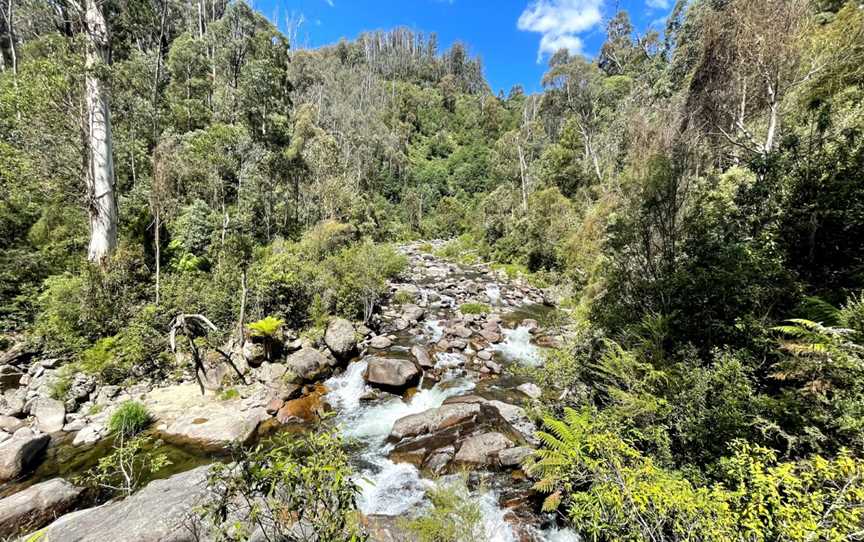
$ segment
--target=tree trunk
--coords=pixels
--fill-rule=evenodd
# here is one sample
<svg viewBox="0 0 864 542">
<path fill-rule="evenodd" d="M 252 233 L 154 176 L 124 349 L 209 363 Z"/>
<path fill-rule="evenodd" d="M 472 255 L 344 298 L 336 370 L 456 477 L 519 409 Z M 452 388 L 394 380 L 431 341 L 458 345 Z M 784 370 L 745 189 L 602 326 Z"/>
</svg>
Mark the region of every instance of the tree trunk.
<svg viewBox="0 0 864 542">
<path fill-rule="evenodd" d="M 520 170 L 521 191 L 522 207 L 524 212 L 527 212 L 528 207 L 527 200 L 527 186 L 526 171 L 527 167 L 523 151 L 521 145 L 517 144 L 517 148 L 519 160 Z"/>
<path fill-rule="evenodd" d="M 161 236 L 160 231 L 161 227 L 160 214 L 158 206 L 155 212 L 155 303 L 158 307 L 160 303 L 160 286 L 161 264 L 160 260 L 161 256 Z"/>
<path fill-rule="evenodd" d="M 89 199 L 90 231 L 91 235 L 87 258 L 92 262 L 101 262 L 116 249 L 118 213 L 114 188 L 114 167 L 112 154 L 113 148 L 109 106 L 107 91 L 101 78 L 101 72 L 106 68 L 108 60 L 108 35 L 106 23 L 101 9 L 96 0 L 85 0 L 85 17 L 87 43 L 86 52 L 86 98 L 88 139 L 87 144 L 88 160 L 86 177 Z"/>
</svg>

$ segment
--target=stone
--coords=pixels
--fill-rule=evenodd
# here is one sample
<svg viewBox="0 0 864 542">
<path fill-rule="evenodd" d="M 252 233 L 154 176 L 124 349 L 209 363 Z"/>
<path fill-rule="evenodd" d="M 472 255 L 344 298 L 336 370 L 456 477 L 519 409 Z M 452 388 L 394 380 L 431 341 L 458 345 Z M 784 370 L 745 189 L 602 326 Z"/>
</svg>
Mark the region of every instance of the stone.
<svg viewBox="0 0 864 542">
<path fill-rule="evenodd" d="M 287 372 L 288 368 L 285 364 L 264 362 L 258 370 L 258 379 L 269 386 L 274 387 L 282 383 Z"/>
<path fill-rule="evenodd" d="M 22 416 L 24 413 L 26 402 L 26 391 L 22 389 L 12 389 L 4 391 L 3 395 L 2 406 L 2 414 L 17 417 Z"/>
<path fill-rule="evenodd" d="M 527 416 L 523 408 L 511 404 L 496 400 L 486 402 L 495 409 L 504 421 L 528 443 L 532 445 L 536 445 L 540 442 L 535 435 L 536 429 L 535 424 Z"/>
<path fill-rule="evenodd" d="M 505 435 L 497 432 L 489 432 L 470 436 L 464 440 L 454 458 L 455 462 L 461 464 L 486 465 L 494 465 L 497 461 L 498 453 L 514 445 Z"/>
<path fill-rule="evenodd" d="M 107 434 L 107 430 L 104 425 L 96 423 L 91 423 L 82 428 L 75 436 L 73 440 L 73 446 L 81 446 L 93 444 L 99 441 Z"/>
<path fill-rule="evenodd" d="M 487 361 L 491 360 L 493 356 L 491 352 L 487 350 L 482 350 L 477 353 L 477 358 L 481 359 L 479 360 Z"/>
<path fill-rule="evenodd" d="M 435 366 L 435 363 L 430 356 L 427 350 L 423 347 L 418 345 L 411 346 L 410 352 L 419 366 L 423 368 L 431 368 Z"/>
<path fill-rule="evenodd" d="M 317 421 L 320 417 L 321 407 L 321 393 L 313 393 L 300 398 L 285 402 L 276 414 L 276 419 L 283 424 L 293 424 Z"/>
<path fill-rule="evenodd" d="M 95 399 L 96 404 L 103 405 L 109 402 L 119 394 L 120 390 L 119 386 L 107 385 L 103 386 L 99 389 Z"/>
<path fill-rule="evenodd" d="M 429 433 L 434 433 L 455 425 L 473 422 L 480 413 L 481 407 L 476 403 L 457 403 L 430 409 L 420 413 L 403 417 L 396 421 L 389 435 L 390 441 L 396 441 Z"/>
<path fill-rule="evenodd" d="M 200 448 L 209 451 L 223 450 L 234 444 L 246 444 L 252 439 L 260 422 L 269 417 L 263 407 L 240 412 L 228 405 L 214 404 L 192 409 L 166 425 L 157 427 L 157 433 L 167 441 Z"/>
<path fill-rule="evenodd" d="M 539 325 L 537 321 L 533 319 L 524 319 L 519 326 L 527 328 L 530 332 L 534 333 L 539 329 Z"/>
<path fill-rule="evenodd" d="M 31 466 L 40 453 L 47 445 L 50 440 L 50 436 L 43 434 L 36 434 L 30 429 L 25 427 L 16 431 L 11 438 L 0 444 L 0 482 L 4 482 L 17 477 L 27 468 Z"/>
<path fill-rule="evenodd" d="M 498 453 L 498 457 L 500 465 L 506 467 L 516 467 L 520 466 L 525 458 L 529 456 L 534 451 L 531 447 L 519 446 L 502 450 Z"/>
<path fill-rule="evenodd" d="M 409 322 L 402 318 L 397 318 L 392 322 L 393 328 L 397 331 L 403 331 L 409 327 Z"/>
<path fill-rule="evenodd" d="M 269 401 L 265 409 L 268 415 L 274 415 L 284 406 L 284 401 L 280 398 L 274 398 Z"/>
<path fill-rule="evenodd" d="M 9 433 L 13 433 L 22 427 L 23 427 L 27 424 L 23 420 L 10 416 L 4 416 L 0 415 L 0 429 Z"/>
<path fill-rule="evenodd" d="M 311 382 L 323 377 L 330 371 L 330 363 L 328 359 L 316 349 L 309 347 L 303 347 L 298 351 L 291 355 L 286 360 L 286 364 L 287 368 L 295 378 L 295 382 L 300 381 Z"/>
<path fill-rule="evenodd" d="M 401 516 L 379 515 L 369 515 L 364 518 L 370 542 L 413 542 L 417 540 L 416 534 L 405 529 Z"/>
<path fill-rule="evenodd" d="M 47 398 L 41 398 L 36 401 L 33 412 L 36 419 L 38 429 L 45 433 L 54 433 L 62 431 L 65 422 L 66 408 L 63 402 Z"/>
<path fill-rule="evenodd" d="M 539 399 L 542 395 L 542 389 L 534 383 L 527 382 L 529 383 L 524 383 L 516 387 L 516 389 L 532 399 Z"/>
<path fill-rule="evenodd" d="M 494 343 L 493 344 L 501 342 L 502 336 L 498 333 L 494 331 L 490 331 L 485 329 L 479 332 L 480 336 L 490 343 Z"/>
<path fill-rule="evenodd" d="M 24 376 L 24 373 L 12 365 L 2 365 L 0 368 L 0 391 L 4 391 L 8 389 L 13 389 L 18 387 L 22 377 Z"/>
<path fill-rule="evenodd" d="M 202 504 L 208 495 L 207 480 L 209 466 L 204 466 L 161 480 L 153 481 L 144 488 L 126 499 L 72 513 L 58 519 L 44 529 L 44 534 L 37 539 L 41 542 L 100 542 L 113 541 L 136 542 L 194 542 L 198 539 L 189 527 L 194 508 Z"/>
<path fill-rule="evenodd" d="M 402 306 L 402 314 L 401 318 L 409 322 L 414 321 L 420 321 L 423 317 L 425 313 L 424 309 L 415 304 L 406 304 Z"/>
<path fill-rule="evenodd" d="M 458 324 L 446 330 L 448 334 L 465 339 L 470 338 L 473 333 L 470 329 L 463 325 Z"/>
<path fill-rule="evenodd" d="M 324 342 L 337 359 L 344 360 L 350 357 L 356 349 L 356 341 L 355 328 L 351 322 L 342 318 L 334 318 L 329 321 L 324 338 Z"/>
<path fill-rule="evenodd" d="M 242 354 L 248 365 L 253 368 L 261 366 L 267 360 L 267 352 L 264 344 L 248 340 L 243 344 Z"/>
<path fill-rule="evenodd" d="M 377 357 L 368 358 L 368 365 L 364 375 L 365 380 L 370 383 L 375 385 L 399 388 L 405 387 L 415 382 L 419 379 L 421 372 L 411 361 L 400 359 Z"/>
<path fill-rule="evenodd" d="M 428 455 L 422 467 L 434 474 L 439 475 L 445 472 L 455 453 L 455 448 L 452 446 L 448 446 L 435 451 Z"/>
<path fill-rule="evenodd" d="M 372 348 L 379 349 L 384 349 L 388 348 L 392 345 L 392 341 L 388 337 L 381 335 L 374 337 L 370 340 L 369 344 Z"/>
<path fill-rule="evenodd" d="M 0 500 L 0 536 L 7 537 L 40 528 L 48 522 L 72 509 L 83 492 L 83 488 L 77 487 L 65 480 L 58 478 L 34 485 L 22 491 Z"/>
<path fill-rule="evenodd" d="M 485 368 L 490 369 L 488 370 L 494 374 L 499 374 L 503 371 L 501 365 L 491 360 L 486 360 L 484 364 Z"/>
<path fill-rule="evenodd" d="M 449 348 L 460 350 L 464 350 L 467 348 L 468 344 L 466 340 L 460 338 L 456 338 L 449 341 Z"/>
</svg>

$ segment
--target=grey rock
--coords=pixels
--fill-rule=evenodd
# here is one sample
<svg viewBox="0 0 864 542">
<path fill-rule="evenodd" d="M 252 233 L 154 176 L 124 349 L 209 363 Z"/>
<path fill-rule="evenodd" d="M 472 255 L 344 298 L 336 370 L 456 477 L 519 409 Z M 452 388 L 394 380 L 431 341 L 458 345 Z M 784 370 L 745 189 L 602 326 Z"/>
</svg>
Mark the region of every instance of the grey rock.
<svg viewBox="0 0 864 542">
<path fill-rule="evenodd" d="M 419 366 L 423 368 L 431 368 L 435 366 L 435 363 L 432 359 L 428 352 L 423 346 L 416 345 L 411 348 L 410 352 L 416 361 Z"/>
<path fill-rule="evenodd" d="M 47 398 L 40 398 L 36 400 L 33 411 L 39 430 L 45 433 L 53 433 L 62 431 L 65 422 L 66 408 L 63 402 Z"/>
<path fill-rule="evenodd" d="M 24 374 L 21 370 L 11 365 L 2 365 L 0 368 L 0 391 L 17 388 Z"/>
<path fill-rule="evenodd" d="M 107 430 L 102 424 L 92 423 L 83 427 L 75 436 L 73 440 L 73 446 L 79 446 L 92 444 L 99 441 L 107 434 Z"/>
<path fill-rule="evenodd" d="M 26 392 L 22 389 L 6 390 L 3 394 L 2 403 L 2 414 L 10 416 L 18 417 L 24 414 L 26 402 Z"/>
<path fill-rule="evenodd" d="M 395 387 L 399 388 L 404 387 L 413 383 L 418 379 L 421 373 L 414 363 L 409 360 L 378 357 L 370 357 L 368 360 L 368 366 L 364 376 L 367 382 L 382 386 Z"/>
<path fill-rule="evenodd" d="M 13 433 L 22 427 L 23 427 L 27 424 L 22 420 L 14 417 L 8 416 L 0 416 L 0 429 L 9 433 Z"/>
<path fill-rule="evenodd" d="M 167 479 L 154 481 L 137 493 L 123 500 L 69 514 L 58 519 L 44 529 L 40 542 L 103 542 L 112 541 L 135 542 L 196 542 L 196 538 L 188 527 L 192 524 L 193 509 L 204 501 L 208 494 L 206 483 L 209 467 L 203 466 Z"/>
<path fill-rule="evenodd" d="M 402 306 L 402 314 L 401 318 L 409 322 L 414 321 L 418 321 L 422 319 L 425 313 L 424 309 L 415 304 L 406 304 Z"/>
<path fill-rule="evenodd" d="M 55 518 L 65 513 L 74 507 L 83 490 L 62 479 L 58 478 L 40 483 L 0 500 L 0 536 L 12 536 L 30 530 L 39 528 Z"/>
<path fill-rule="evenodd" d="M 286 365 L 289 371 L 300 381 L 311 382 L 326 375 L 330 369 L 330 363 L 328 359 L 316 349 L 309 347 L 305 347 L 286 358 Z"/>
<path fill-rule="evenodd" d="M 46 446 L 50 440 L 50 436 L 43 434 L 39 435 L 35 434 L 28 428 L 21 428 L 13 434 L 12 438 L 0 444 L 0 482 L 10 480 L 20 475 L 24 469 L 32 465 L 33 461 Z"/>
<path fill-rule="evenodd" d="M 270 417 L 264 408 L 260 408 L 239 412 L 226 406 L 219 408 L 197 408 L 176 419 L 165 427 L 159 426 L 158 432 L 165 440 L 184 445 L 188 445 L 211 451 L 223 450 L 234 444 L 246 444 L 252 439 L 261 421 Z"/>
<path fill-rule="evenodd" d="M 473 421 L 480 413 L 481 408 L 479 403 L 459 403 L 446 405 L 419 413 L 403 417 L 396 421 L 390 435 L 390 439 L 396 441 L 406 438 L 419 436 L 424 434 L 437 432 L 455 425 Z"/>
<path fill-rule="evenodd" d="M 502 450 L 498 452 L 498 457 L 500 465 L 506 467 L 517 467 L 521 465 L 523 460 L 533 452 L 533 448 L 522 446 Z"/>
<path fill-rule="evenodd" d="M 463 325 L 459 324 L 447 329 L 447 333 L 465 339 L 470 338 L 473 333 L 470 329 Z"/>
<path fill-rule="evenodd" d="M 495 408 L 504 421 L 528 443 L 532 445 L 536 445 L 540 442 L 535 435 L 536 429 L 535 424 L 529 419 L 524 410 L 518 406 L 496 400 L 487 401 L 487 404 Z"/>
<path fill-rule="evenodd" d="M 370 340 L 369 344 L 372 348 L 379 349 L 384 349 L 388 348 L 392 345 L 392 341 L 388 337 L 381 335 L 374 337 Z"/>
<path fill-rule="evenodd" d="M 505 435 L 497 432 L 490 432 L 471 436 L 464 440 L 454 458 L 455 462 L 461 464 L 488 465 L 492 465 L 496 463 L 500 452 L 514 445 Z"/>
<path fill-rule="evenodd" d="M 349 321 L 342 318 L 332 318 L 328 324 L 324 338 L 324 342 L 336 358 L 341 359 L 347 359 L 356 350 L 356 343 L 355 330 L 353 324 Z"/>
<path fill-rule="evenodd" d="M 534 383 L 527 382 L 519 385 L 516 389 L 532 399 L 539 399 L 542 395 L 542 389 Z"/>
</svg>

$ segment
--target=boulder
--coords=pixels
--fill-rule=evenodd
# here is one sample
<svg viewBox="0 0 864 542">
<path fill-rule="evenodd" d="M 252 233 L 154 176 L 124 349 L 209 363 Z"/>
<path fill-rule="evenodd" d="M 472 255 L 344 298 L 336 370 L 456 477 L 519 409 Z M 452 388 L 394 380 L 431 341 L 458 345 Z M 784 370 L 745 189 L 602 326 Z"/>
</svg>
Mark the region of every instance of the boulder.
<svg viewBox="0 0 864 542">
<path fill-rule="evenodd" d="M 451 335 L 465 339 L 470 338 L 473 333 L 470 329 L 463 325 L 459 324 L 447 329 L 447 333 Z"/>
<path fill-rule="evenodd" d="M 376 349 L 384 349 L 388 348 L 392 345 L 392 341 L 388 337 L 381 335 L 372 338 L 369 343 L 369 346 Z"/>
<path fill-rule="evenodd" d="M 352 355 L 356 348 L 356 343 L 355 328 L 351 322 L 342 318 L 332 318 L 328 324 L 324 338 L 324 342 L 336 358 L 343 360 L 348 358 Z"/>
<path fill-rule="evenodd" d="M 530 455 L 533 451 L 531 447 L 519 446 L 517 447 L 509 448 L 501 451 L 498 453 L 498 457 L 500 465 L 506 467 L 517 467 L 521 465 L 524 459 Z"/>
<path fill-rule="evenodd" d="M 430 409 L 420 413 L 403 417 L 396 421 L 389 437 L 392 441 L 396 441 L 429 433 L 434 433 L 455 425 L 474 421 L 479 414 L 481 409 L 480 404 L 474 403 L 457 403 Z"/>
<path fill-rule="evenodd" d="M 9 433 L 13 433 L 22 427 L 23 427 L 27 424 L 23 420 L 13 417 L 0 415 L 0 429 Z"/>
<path fill-rule="evenodd" d="M 499 452 L 511 447 L 514 444 L 504 435 L 497 432 L 490 432 L 470 436 L 464 440 L 454 458 L 454 461 L 459 464 L 488 465 L 493 465 L 497 463 Z"/>
<path fill-rule="evenodd" d="M 287 368 L 295 378 L 295 382 L 300 381 L 311 382 L 323 377 L 330 371 L 330 362 L 321 352 L 311 347 L 303 347 L 298 351 L 291 355 L 286 360 L 286 364 Z"/>
<path fill-rule="evenodd" d="M 213 404 L 212 405 L 194 408 L 170 422 L 157 427 L 157 433 L 167 441 L 211 451 L 223 450 L 234 444 L 246 444 L 252 439 L 260 422 L 269 417 L 264 408 L 257 408 L 239 412 L 229 405 Z"/>
<path fill-rule="evenodd" d="M 17 389 L 10 389 L 5 391 L 0 402 L 0 413 L 10 416 L 19 417 L 23 415 L 24 413 L 26 401 L 26 390 L 19 388 Z"/>
<path fill-rule="evenodd" d="M 419 366 L 423 368 L 433 368 L 435 365 L 435 361 L 433 361 L 427 350 L 423 347 L 418 345 L 414 345 L 410 350 L 411 355 L 412 355 Z"/>
<path fill-rule="evenodd" d="M 48 398 L 39 398 L 35 403 L 33 413 L 36 419 L 38 429 L 45 433 L 55 433 L 61 431 L 65 423 L 66 408 L 63 402 Z"/>
<path fill-rule="evenodd" d="M 8 537 L 42 527 L 46 523 L 67 512 L 74 507 L 83 490 L 65 480 L 58 478 L 34 485 L 20 492 L 0 500 L 0 536 Z"/>
<path fill-rule="evenodd" d="M 246 340 L 242 348 L 243 357 L 249 366 L 255 368 L 261 366 L 266 361 L 267 355 L 266 349 L 264 344 Z"/>
<path fill-rule="evenodd" d="M 506 423 L 528 443 L 535 446 L 540 443 L 535 434 L 536 430 L 535 424 L 528 417 L 523 408 L 497 400 L 487 401 L 488 405 L 492 406 Z"/>
<path fill-rule="evenodd" d="M 153 481 L 140 491 L 125 499 L 63 516 L 44 529 L 39 542 L 98 542 L 113 541 L 136 542 L 194 542 L 198 540 L 190 520 L 194 508 L 202 503 L 209 493 L 206 485 L 209 466 L 204 466 L 161 480 Z"/>
<path fill-rule="evenodd" d="M 539 399 L 542 395 L 542 389 L 534 383 L 527 382 L 529 383 L 524 383 L 516 387 L 516 389 L 532 399 Z"/>
<path fill-rule="evenodd" d="M 104 425 L 96 423 L 92 423 L 85 426 L 79 431 L 76 434 L 73 440 L 73 446 L 79 446 L 92 444 L 97 442 L 107 435 L 108 431 Z"/>
<path fill-rule="evenodd" d="M 8 389 L 13 389 L 18 387 L 22 377 L 24 376 L 23 372 L 11 365 L 2 365 L 0 368 L 0 391 L 4 391 Z"/>
<path fill-rule="evenodd" d="M 370 383 L 376 385 L 397 388 L 403 388 L 414 383 L 419 379 L 421 372 L 410 360 L 376 357 L 372 357 L 368 359 L 368 365 L 364 375 L 365 380 Z"/>
<path fill-rule="evenodd" d="M 392 324 L 393 328 L 397 331 L 403 331 L 409 327 L 409 322 L 402 318 L 396 318 Z"/>
<path fill-rule="evenodd" d="M 422 319 L 425 313 L 424 309 L 415 304 L 406 304 L 402 306 L 402 314 L 401 318 L 409 322 L 414 321 L 418 321 Z"/>
<path fill-rule="evenodd" d="M 20 475 L 25 469 L 33 464 L 34 460 L 47 445 L 50 440 L 50 436 L 43 434 L 38 435 L 28 428 L 20 428 L 11 438 L 0 444 L 0 482 L 8 481 Z"/>
<path fill-rule="evenodd" d="M 285 402 L 279 409 L 276 414 L 276 419 L 283 424 L 293 424 L 317 421 L 320 417 L 322 406 L 320 393 L 313 393 L 303 397 Z"/>
</svg>

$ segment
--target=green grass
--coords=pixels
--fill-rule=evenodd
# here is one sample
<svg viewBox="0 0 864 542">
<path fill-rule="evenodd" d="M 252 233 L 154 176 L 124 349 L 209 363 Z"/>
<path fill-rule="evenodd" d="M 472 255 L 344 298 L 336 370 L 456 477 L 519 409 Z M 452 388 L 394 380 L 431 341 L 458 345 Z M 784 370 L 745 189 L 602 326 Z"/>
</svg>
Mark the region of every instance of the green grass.
<svg viewBox="0 0 864 542">
<path fill-rule="evenodd" d="M 126 401 L 120 405 L 116 411 L 111 416 L 108 423 L 109 432 L 116 435 L 122 435 L 127 437 L 136 435 L 144 430 L 152 423 L 153 419 L 150 413 L 142 403 L 134 401 Z"/>
<path fill-rule="evenodd" d="M 395 303 L 401 305 L 412 303 L 416 299 L 413 295 L 408 292 L 403 290 L 398 290 L 393 298 Z"/>
<path fill-rule="evenodd" d="M 491 310 L 490 306 L 486 304 L 480 303 L 466 303 L 461 305 L 459 309 L 462 314 L 488 314 Z"/>
<path fill-rule="evenodd" d="M 234 388 L 229 388 L 222 391 L 219 395 L 219 399 L 222 401 L 228 401 L 240 398 L 240 394 L 238 390 Z"/>
</svg>

